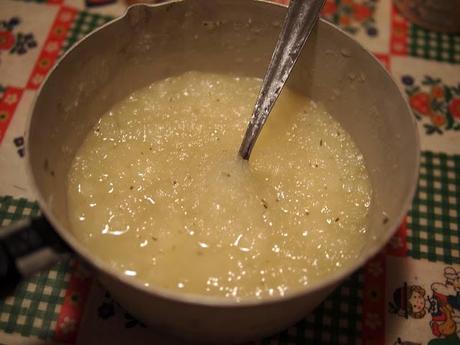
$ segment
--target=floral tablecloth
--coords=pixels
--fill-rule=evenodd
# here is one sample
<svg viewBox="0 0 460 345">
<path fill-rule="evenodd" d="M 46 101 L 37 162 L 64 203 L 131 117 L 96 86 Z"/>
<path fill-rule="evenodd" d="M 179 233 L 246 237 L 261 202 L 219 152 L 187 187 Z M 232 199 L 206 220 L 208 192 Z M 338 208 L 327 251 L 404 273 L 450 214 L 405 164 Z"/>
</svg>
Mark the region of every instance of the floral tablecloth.
<svg viewBox="0 0 460 345">
<path fill-rule="evenodd" d="M 395 77 L 403 93 L 407 95 L 417 121 L 422 143 L 420 175 L 417 192 L 407 217 L 385 249 L 347 280 L 310 315 L 296 325 L 275 336 L 258 341 L 263 344 L 460 344 L 460 35 L 444 34 L 427 31 L 410 23 L 399 14 L 390 0 L 328 0 L 323 12 L 324 17 L 344 28 L 378 57 Z M 26 179 L 24 169 L 24 127 L 33 97 L 47 73 L 62 53 L 87 33 L 123 12 L 125 4 L 114 0 L 42 0 L 28 1 L 0 0 L 0 225 L 6 225 L 19 218 L 36 215 L 39 211 Z M 0 301 L 0 344 L 19 344 L 174 344 L 179 342 L 155 334 L 120 307 L 77 261 L 69 260 L 22 283 L 12 295 Z"/>
</svg>

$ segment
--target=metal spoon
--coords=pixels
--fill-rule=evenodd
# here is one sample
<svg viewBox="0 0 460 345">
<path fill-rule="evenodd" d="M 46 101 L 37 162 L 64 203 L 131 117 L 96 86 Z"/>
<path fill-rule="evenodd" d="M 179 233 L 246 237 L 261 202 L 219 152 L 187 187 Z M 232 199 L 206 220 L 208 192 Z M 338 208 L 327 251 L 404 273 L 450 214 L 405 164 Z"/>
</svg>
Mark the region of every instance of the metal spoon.
<svg viewBox="0 0 460 345">
<path fill-rule="evenodd" d="M 243 159 L 248 160 L 254 145 L 286 81 L 300 54 L 305 43 L 318 19 L 320 11 L 326 0 L 291 0 L 281 33 L 279 37 L 261 88 L 255 107 L 240 148 L 239 153 Z"/>
</svg>

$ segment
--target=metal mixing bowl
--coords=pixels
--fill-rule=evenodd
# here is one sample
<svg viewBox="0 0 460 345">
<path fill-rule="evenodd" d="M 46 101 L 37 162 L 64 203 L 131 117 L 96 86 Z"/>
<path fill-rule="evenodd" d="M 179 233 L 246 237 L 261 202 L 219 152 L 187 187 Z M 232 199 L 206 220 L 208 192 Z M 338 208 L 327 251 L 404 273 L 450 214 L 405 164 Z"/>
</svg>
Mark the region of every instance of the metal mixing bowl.
<svg viewBox="0 0 460 345">
<path fill-rule="evenodd" d="M 75 152 L 100 115 L 133 91 L 159 79 L 191 70 L 199 70 L 262 77 L 274 47 L 287 8 L 266 2 L 250 0 L 184 0 L 158 5 L 134 5 L 121 17 L 96 30 L 68 51 L 43 84 L 35 103 L 28 127 L 27 154 L 30 174 L 41 208 L 57 232 L 80 257 L 94 268 L 100 281 L 127 310 L 144 322 L 162 331 L 202 342 L 236 343 L 272 334 L 298 321 L 314 308 L 344 279 L 384 247 L 410 206 L 415 189 L 418 171 L 419 143 L 415 124 L 410 109 L 394 81 L 380 63 L 365 49 L 343 31 L 322 20 L 309 40 L 288 84 L 293 89 L 323 104 L 351 135 L 364 156 L 373 189 L 373 198 L 369 216 L 370 238 L 357 261 L 350 267 L 330 275 L 326 279 L 287 296 L 237 302 L 228 299 L 182 294 L 155 287 L 148 288 L 116 271 L 84 247 L 74 236 L 68 222 L 66 175 Z"/>
</svg>

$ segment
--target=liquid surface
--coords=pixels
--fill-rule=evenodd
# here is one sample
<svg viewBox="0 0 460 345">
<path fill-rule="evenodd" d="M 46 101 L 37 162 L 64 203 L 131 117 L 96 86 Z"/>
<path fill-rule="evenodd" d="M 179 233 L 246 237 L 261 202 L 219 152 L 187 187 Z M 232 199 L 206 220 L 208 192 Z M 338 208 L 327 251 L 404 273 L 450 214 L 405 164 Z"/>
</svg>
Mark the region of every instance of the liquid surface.
<svg viewBox="0 0 460 345">
<path fill-rule="evenodd" d="M 237 299 L 283 295 L 297 290 L 351 264 L 359 255 L 367 236 L 366 218 L 371 198 L 371 190 L 362 156 L 347 133 L 321 106 L 287 89 L 283 92 L 254 149 L 249 163 L 237 158 L 237 152 L 261 84 L 259 79 L 189 72 L 183 75 L 162 80 L 135 92 L 104 114 L 87 137 L 74 158 L 68 177 L 68 196 L 71 225 L 76 236 L 93 252 L 116 269 L 148 286 L 155 286 L 197 294 L 229 297 Z"/>
</svg>

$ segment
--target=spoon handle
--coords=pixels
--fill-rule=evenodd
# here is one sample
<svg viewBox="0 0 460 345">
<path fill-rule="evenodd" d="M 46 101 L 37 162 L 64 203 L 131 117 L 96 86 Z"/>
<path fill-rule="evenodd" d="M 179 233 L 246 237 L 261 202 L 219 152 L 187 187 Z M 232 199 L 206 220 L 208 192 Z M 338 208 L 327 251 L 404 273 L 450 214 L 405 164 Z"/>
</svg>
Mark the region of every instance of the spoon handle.
<svg viewBox="0 0 460 345">
<path fill-rule="evenodd" d="M 248 160 L 254 145 L 288 77 L 300 54 L 305 43 L 317 21 L 320 11 L 324 4 L 325 0 L 291 0 L 281 33 L 279 37 L 267 71 L 255 106 L 239 151 L 240 156 L 244 159 Z"/>
</svg>

